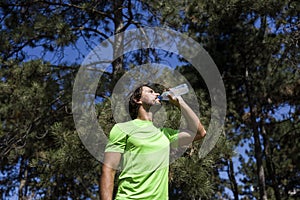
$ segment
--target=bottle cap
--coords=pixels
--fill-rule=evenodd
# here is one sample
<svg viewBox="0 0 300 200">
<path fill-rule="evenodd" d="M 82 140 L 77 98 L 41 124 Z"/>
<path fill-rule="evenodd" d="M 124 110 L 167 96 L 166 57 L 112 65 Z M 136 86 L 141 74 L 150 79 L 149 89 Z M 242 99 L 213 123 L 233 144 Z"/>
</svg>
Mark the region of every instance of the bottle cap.
<svg viewBox="0 0 300 200">
<path fill-rule="evenodd" d="M 159 101 L 162 101 L 163 97 L 162 96 L 158 96 Z"/>
</svg>

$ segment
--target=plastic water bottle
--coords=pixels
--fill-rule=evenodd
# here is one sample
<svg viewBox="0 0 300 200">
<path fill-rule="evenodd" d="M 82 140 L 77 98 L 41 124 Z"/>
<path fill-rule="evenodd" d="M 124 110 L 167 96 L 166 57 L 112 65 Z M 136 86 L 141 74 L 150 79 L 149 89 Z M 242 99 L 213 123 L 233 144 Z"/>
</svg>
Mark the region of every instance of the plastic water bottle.
<svg viewBox="0 0 300 200">
<path fill-rule="evenodd" d="M 169 89 L 171 90 L 163 92 L 158 98 L 161 100 L 159 101 L 169 101 L 168 95 L 170 94 L 172 96 L 176 97 L 180 96 L 189 92 L 189 89 L 187 84 L 182 84 L 175 87 Z"/>
</svg>

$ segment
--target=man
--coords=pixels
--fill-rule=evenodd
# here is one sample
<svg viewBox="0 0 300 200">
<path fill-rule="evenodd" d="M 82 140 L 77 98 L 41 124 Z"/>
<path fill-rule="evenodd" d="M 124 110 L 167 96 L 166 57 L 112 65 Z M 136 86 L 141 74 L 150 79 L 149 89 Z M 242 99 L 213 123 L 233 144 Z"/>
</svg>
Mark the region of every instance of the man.
<svg viewBox="0 0 300 200">
<path fill-rule="evenodd" d="M 181 97 L 176 97 L 168 96 L 170 103 L 180 108 L 183 115 L 187 122 L 187 130 L 175 130 L 168 128 L 156 128 L 152 122 L 154 113 L 161 104 L 158 97 L 160 93 L 156 93 L 149 85 L 143 85 L 136 89 L 130 98 L 129 105 L 129 110 L 131 115 L 134 120 L 128 122 L 116 124 L 111 130 L 108 143 L 106 147 L 102 169 L 102 173 L 100 183 L 100 194 L 101 200 L 113 200 L 114 177 L 123 154 L 122 165 L 122 170 L 118 180 L 118 189 L 115 200 L 125 199 L 164 200 L 168 200 L 168 171 L 170 143 L 181 146 L 189 144 L 193 141 L 199 140 L 205 136 L 206 132 L 203 126 L 197 116 Z"/>
</svg>

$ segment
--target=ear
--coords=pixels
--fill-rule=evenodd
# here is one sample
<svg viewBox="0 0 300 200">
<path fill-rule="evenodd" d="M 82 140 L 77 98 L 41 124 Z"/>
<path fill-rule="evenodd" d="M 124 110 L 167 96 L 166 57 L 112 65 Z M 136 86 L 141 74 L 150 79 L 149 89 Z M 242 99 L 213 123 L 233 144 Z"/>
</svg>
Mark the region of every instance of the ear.
<svg viewBox="0 0 300 200">
<path fill-rule="evenodd" d="M 143 102 L 139 99 L 133 99 L 135 103 L 141 105 L 142 103 Z"/>
</svg>

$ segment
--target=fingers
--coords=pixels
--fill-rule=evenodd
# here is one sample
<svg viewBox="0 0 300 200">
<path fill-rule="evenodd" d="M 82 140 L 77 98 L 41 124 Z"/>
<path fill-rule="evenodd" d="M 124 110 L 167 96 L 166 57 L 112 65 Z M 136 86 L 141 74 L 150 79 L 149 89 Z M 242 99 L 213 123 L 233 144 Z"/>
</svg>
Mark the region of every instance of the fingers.
<svg viewBox="0 0 300 200">
<path fill-rule="evenodd" d="M 180 107 L 180 105 L 179 101 L 181 97 L 180 96 L 176 97 L 169 94 L 168 96 L 169 100 L 169 102 L 178 107 Z"/>
</svg>

